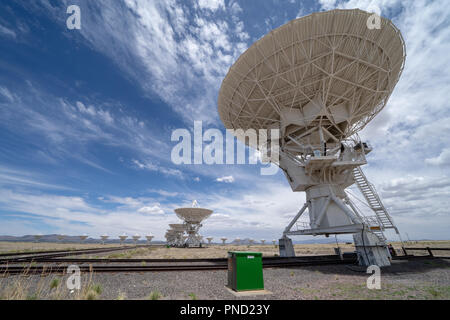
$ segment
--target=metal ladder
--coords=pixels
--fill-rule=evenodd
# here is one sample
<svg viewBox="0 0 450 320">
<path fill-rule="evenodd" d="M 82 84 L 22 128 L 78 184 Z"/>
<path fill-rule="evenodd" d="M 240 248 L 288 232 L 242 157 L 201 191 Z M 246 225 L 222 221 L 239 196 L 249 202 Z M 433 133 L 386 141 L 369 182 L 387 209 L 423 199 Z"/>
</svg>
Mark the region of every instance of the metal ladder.
<svg viewBox="0 0 450 320">
<path fill-rule="evenodd" d="M 353 175 L 358 188 L 365 198 L 370 207 L 375 213 L 380 226 L 380 230 L 371 229 L 371 231 L 377 235 L 381 239 L 379 240 L 385 241 L 386 239 L 382 231 L 385 229 L 394 229 L 397 234 L 399 234 L 398 228 L 394 224 L 393 220 L 382 203 L 380 198 L 377 193 L 375 188 L 367 179 L 360 167 L 355 167 L 353 170 Z"/>
</svg>

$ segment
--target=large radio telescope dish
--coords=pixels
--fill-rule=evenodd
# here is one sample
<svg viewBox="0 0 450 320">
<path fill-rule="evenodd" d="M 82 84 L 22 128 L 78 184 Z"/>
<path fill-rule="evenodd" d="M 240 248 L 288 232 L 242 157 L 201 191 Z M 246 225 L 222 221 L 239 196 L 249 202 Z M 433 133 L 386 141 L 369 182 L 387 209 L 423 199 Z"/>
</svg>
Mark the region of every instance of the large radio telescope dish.
<svg viewBox="0 0 450 320">
<path fill-rule="evenodd" d="M 194 200 L 191 208 L 178 208 L 174 210 L 177 216 L 185 222 L 184 225 L 188 237 L 186 240 L 185 245 L 189 247 L 201 247 L 202 238 L 198 233 L 199 229 L 203 225 L 200 223 L 211 215 L 213 211 L 208 209 L 203 208 L 199 208 L 196 200 Z"/>
<path fill-rule="evenodd" d="M 250 146 L 258 149 L 273 162 L 282 168 L 294 192 L 306 192 L 306 202 L 284 231 L 279 243 L 280 256 L 296 256 L 290 235 L 310 235 L 353 234 L 360 264 L 384 266 L 390 265 L 383 229 L 398 229 L 360 168 L 367 163 L 365 155 L 373 149 L 365 142 L 361 142 L 356 134 L 384 108 L 401 74 L 405 60 L 405 46 L 400 31 L 387 19 L 375 15 L 380 21 L 380 26 L 371 26 L 369 22 L 373 14 L 358 9 L 348 10 L 337 10 L 315 13 L 292 21 L 270 32 L 247 49 L 230 68 L 221 86 L 218 99 L 218 109 L 220 117 L 225 127 L 233 130 L 238 139 Z M 349 199 L 345 190 L 355 182 L 376 216 L 364 218 Z M 291 229 L 304 212 L 308 212 L 310 222 L 306 227 L 295 230 Z M 265 155 L 266 148 L 270 150 L 270 154 Z M 275 147 L 271 142 L 280 142 Z"/>
<path fill-rule="evenodd" d="M 177 232 L 184 232 L 185 230 L 185 228 L 184 224 L 169 224 L 169 227 L 173 230 Z"/>
<path fill-rule="evenodd" d="M 174 210 L 178 217 L 183 220 L 189 223 L 197 224 L 200 223 L 211 215 L 213 211 L 208 209 L 200 208 L 179 208 Z"/>
<path fill-rule="evenodd" d="M 371 29 L 367 28 L 367 20 L 371 14 L 358 9 L 352 10 L 337 10 L 315 13 L 292 21 L 274 30 L 256 42 L 238 58 L 236 62 L 232 65 L 221 86 L 218 99 L 218 110 L 221 119 L 227 129 L 281 129 L 281 137 L 287 140 L 289 135 L 296 137 L 303 136 L 299 144 L 289 140 L 285 146 L 296 150 L 292 153 L 306 153 L 304 146 L 318 145 L 320 141 L 318 127 L 322 125 L 326 142 L 336 143 L 352 135 L 364 127 L 385 105 L 402 72 L 405 58 L 405 45 L 399 30 L 387 19 L 381 17 L 381 29 Z"/>
</svg>

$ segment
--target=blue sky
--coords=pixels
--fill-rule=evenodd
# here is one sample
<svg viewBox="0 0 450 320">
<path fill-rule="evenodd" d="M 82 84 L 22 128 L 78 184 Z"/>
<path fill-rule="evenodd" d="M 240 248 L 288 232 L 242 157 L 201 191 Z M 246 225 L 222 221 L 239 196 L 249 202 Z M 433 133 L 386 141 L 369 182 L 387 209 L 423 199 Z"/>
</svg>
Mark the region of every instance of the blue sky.
<svg viewBox="0 0 450 320">
<path fill-rule="evenodd" d="M 229 67 L 246 48 L 269 31 L 293 19 L 313 12 L 337 7 L 369 9 L 375 3 L 400 28 L 407 46 L 407 58 L 405 70 L 387 106 L 361 134 L 375 146 L 364 169 L 370 180 L 374 182 L 403 234 L 408 233 L 411 238 L 448 239 L 450 224 L 449 208 L 450 182 L 448 175 L 450 160 L 449 67 L 448 63 L 450 10 L 444 1 L 278 1 L 260 0 L 230 1 L 226 0 L 176 1 L 42 1 L 6 1 L 1 4 L 0 23 L 0 234 L 20 235 L 40 233 L 87 234 L 94 236 L 105 233 L 115 236 L 122 233 L 154 234 L 161 240 L 169 223 L 178 222 L 172 209 L 189 205 L 194 198 L 203 206 L 214 210 L 214 215 L 204 223 L 203 235 L 277 240 L 285 226 L 304 202 L 304 194 L 292 192 L 281 172 L 273 176 L 260 176 L 259 165 L 176 165 L 171 162 L 170 153 L 175 144 L 170 138 L 173 130 L 179 128 L 192 129 L 194 120 L 202 120 L 205 128 L 217 128 L 224 131 L 217 112 L 217 97 L 220 84 Z M 68 30 L 66 8 L 73 3 L 81 7 L 81 30 Z"/>
</svg>

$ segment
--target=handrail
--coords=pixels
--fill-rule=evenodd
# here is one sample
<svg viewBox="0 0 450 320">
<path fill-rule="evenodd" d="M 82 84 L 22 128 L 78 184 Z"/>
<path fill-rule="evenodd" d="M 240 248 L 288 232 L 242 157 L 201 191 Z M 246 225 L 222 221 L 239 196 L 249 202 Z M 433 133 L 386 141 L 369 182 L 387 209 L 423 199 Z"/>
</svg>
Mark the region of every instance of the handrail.
<svg viewBox="0 0 450 320">
<path fill-rule="evenodd" d="M 404 247 L 405 249 L 410 250 L 429 250 L 427 249 L 438 251 L 442 250 L 443 251 L 450 251 L 450 248 L 442 248 L 426 247 L 418 248 L 420 247 Z"/>
<path fill-rule="evenodd" d="M 429 257 L 434 257 L 432 250 L 433 251 L 450 251 L 450 248 L 436 248 L 424 247 L 420 248 L 416 247 L 412 247 L 406 248 L 407 247 L 402 247 L 403 253 L 404 251 L 405 256 L 407 256 L 407 250 L 414 251 L 420 251 L 420 250 L 424 251 L 428 251 Z M 439 258 L 449 258 L 447 257 L 436 257 Z"/>
</svg>

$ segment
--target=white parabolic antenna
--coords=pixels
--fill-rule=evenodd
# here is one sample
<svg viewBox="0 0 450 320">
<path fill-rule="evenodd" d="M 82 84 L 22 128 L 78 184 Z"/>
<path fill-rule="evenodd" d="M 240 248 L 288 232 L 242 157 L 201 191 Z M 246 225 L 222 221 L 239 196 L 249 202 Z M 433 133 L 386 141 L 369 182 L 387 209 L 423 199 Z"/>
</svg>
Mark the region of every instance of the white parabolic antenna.
<svg viewBox="0 0 450 320">
<path fill-rule="evenodd" d="M 145 236 L 147 240 L 147 244 L 150 244 L 152 240 L 154 237 L 153 235 L 147 235 Z"/>
<path fill-rule="evenodd" d="M 169 224 L 169 227 L 173 230 L 177 232 L 184 232 L 185 230 L 185 228 L 184 224 Z"/>
<path fill-rule="evenodd" d="M 196 247 L 201 246 L 201 239 L 198 233 L 199 230 L 202 225 L 201 222 L 210 216 L 213 212 L 212 210 L 201 208 L 195 207 L 199 205 L 195 199 L 192 208 L 179 208 L 174 210 L 177 216 L 181 219 L 185 221 L 184 226 L 187 233 L 188 237 L 186 241 L 186 245 L 190 247 Z"/>
<path fill-rule="evenodd" d="M 136 245 L 137 243 L 137 241 L 142 237 L 138 234 L 136 234 L 132 236 L 132 238 L 135 243 Z"/>
<path fill-rule="evenodd" d="M 122 245 L 123 243 L 127 238 L 128 237 L 125 233 L 119 236 L 120 242 Z"/>
<path fill-rule="evenodd" d="M 359 167 L 366 163 L 365 155 L 372 150 L 367 143 L 362 143 L 356 134 L 383 109 L 403 70 L 405 58 L 405 45 L 399 30 L 388 20 L 381 17 L 380 29 L 369 29 L 368 19 L 372 14 L 358 9 L 350 10 L 337 10 L 315 13 L 292 21 L 270 32 L 245 51 L 231 67 L 221 86 L 218 99 L 218 110 L 221 119 L 227 129 L 243 129 L 265 130 L 276 129 L 269 132 L 257 143 L 241 132 L 234 134 L 243 142 L 264 152 L 264 147 L 271 149 L 270 160 L 283 169 L 293 191 L 305 191 L 307 202 L 284 232 L 280 244 L 280 254 L 284 256 L 294 255 L 292 244 L 287 235 L 306 234 L 311 235 L 349 233 L 353 234 L 361 264 L 388 265 L 389 261 L 385 253 L 385 238 L 381 231 L 387 228 L 397 229 Z M 351 205 L 344 189 L 356 182 L 367 201 L 374 199 L 369 204 L 375 212 L 374 219 L 367 219 Z M 310 226 L 302 230 L 292 230 L 293 224 L 308 209 Z M 272 149 L 278 144 L 279 150 Z"/>
<path fill-rule="evenodd" d="M 186 227 L 184 224 L 169 224 L 169 226 L 173 232 L 173 245 L 180 247 L 184 246 L 185 241 L 186 239 L 184 235 Z"/>
<path fill-rule="evenodd" d="M 102 243 L 102 244 L 106 243 L 104 242 L 110 237 L 106 234 L 104 234 L 100 236 Z"/>
<path fill-rule="evenodd" d="M 200 208 L 177 208 L 179 209 L 175 209 L 175 212 L 179 218 L 185 221 L 185 222 L 197 224 L 200 223 L 211 215 L 213 211 L 208 209 Z"/>
<path fill-rule="evenodd" d="M 180 244 L 180 237 L 179 235 L 180 233 L 172 229 L 168 229 L 166 232 L 165 236 L 166 238 L 167 244 L 173 246 L 179 246 Z"/>
</svg>

